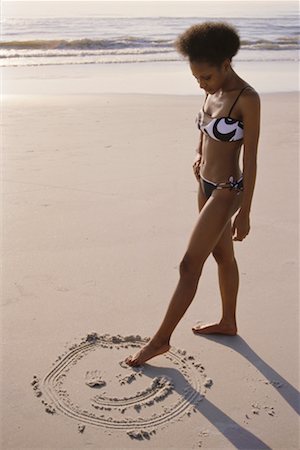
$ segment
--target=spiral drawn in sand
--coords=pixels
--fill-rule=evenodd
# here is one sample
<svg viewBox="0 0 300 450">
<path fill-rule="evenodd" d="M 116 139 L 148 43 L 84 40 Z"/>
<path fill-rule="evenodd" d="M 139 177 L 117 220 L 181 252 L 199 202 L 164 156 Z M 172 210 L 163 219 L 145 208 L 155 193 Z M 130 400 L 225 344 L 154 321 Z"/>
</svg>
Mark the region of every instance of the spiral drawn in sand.
<svg viewBox="0 0 300 450">
<path fill-rule="evenodd" d="M 148 364 L 133 368 L 124 363 L 124 359 L 128 356 L 130 347 L 141 347 L 150 340 L 139 336 L 114 336 L 90 333 L 77 344 L 72 345 L 63 355 L 58 358 L 49 372 L 41 381 L 35 376 L 32 383 L 36 396 L 41 397 L 48 413 L 61 413 L 79 422 L 78 431 L 83 432 L 85 424 L 112 429 L 124 430 L 133 438 L 149 437 L 156 428 L 182 418 L 185 414 L 190 415 L 189 409 L 196 411 L 195 406 L 203 399 L 206 387 L 211 387 L 212 381 L 206 378 L 203 366 L 195 361 L 194 356 L 188 356 L 185 350 L 172 348 L 166 353 L 155 358 Z"/>
</svg>

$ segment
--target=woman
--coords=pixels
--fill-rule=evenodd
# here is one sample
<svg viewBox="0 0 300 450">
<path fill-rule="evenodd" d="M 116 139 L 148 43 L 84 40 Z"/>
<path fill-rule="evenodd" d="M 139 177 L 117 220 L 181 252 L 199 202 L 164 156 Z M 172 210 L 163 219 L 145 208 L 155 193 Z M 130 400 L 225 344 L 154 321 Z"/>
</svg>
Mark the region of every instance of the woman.
<svg viewBox="0 0 300 450">
<path fill-rule="evenodd" d="M 198 200 L 199 216 L 180 266 L 180 278 L 161 326 L 150 341 L 134 355 L 126 358 L 125 362 L 131 366 L 137 366 L 152 358 L 169 350 L 171 334 L 194 298 L 203 266 L 208 256 L 212 253 L 217 263 L 223 315 L 220 322 L 202 327 L 194 326 L 193 331 L 197 334 L 214 334 L 237 335 L 236 312 L 236 304 L 239 280 L 239 274 L 232 241 L 241 241 L 248 235 L 250 228 L 250 211 L 256 177 L 256 164 L 260 122 L 260 99 L 256 91 L 234 71 L 231 65 L 232 58 L 238 51 L 240 44 L 239 36 L 233 27 L 223 22 L 206 22 L 189 27 L 176 41 L 176 47 L 179 53 L 188 58 L 191 71 L 202 89 L 206 92 L 205 100 L 196 122 L 200 131 L 200 140 L 193 166 L 194 173 L 199 183 Z M 239 157 L 242 144 L 243 146 L 243 173 L 239 166 Z M 231 218 L 237 212 L 232 225 Z"/>
</svg>

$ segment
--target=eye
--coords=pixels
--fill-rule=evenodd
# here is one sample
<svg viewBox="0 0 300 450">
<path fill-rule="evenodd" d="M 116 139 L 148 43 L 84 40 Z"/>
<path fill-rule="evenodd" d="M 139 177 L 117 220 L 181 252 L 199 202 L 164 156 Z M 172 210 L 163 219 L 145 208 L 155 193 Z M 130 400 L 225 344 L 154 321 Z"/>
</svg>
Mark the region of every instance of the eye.
<svg viewBox="0 0 300 450">
<path fill-rule="evenodd" d="M 201 81 L 201 78 L 205 81 L 209 81 L 211 79 L 211 75 L 205 77 L 198 77 L 194 75 L 194 76 L 198 83 L 199 82 Z"/>
</svg>

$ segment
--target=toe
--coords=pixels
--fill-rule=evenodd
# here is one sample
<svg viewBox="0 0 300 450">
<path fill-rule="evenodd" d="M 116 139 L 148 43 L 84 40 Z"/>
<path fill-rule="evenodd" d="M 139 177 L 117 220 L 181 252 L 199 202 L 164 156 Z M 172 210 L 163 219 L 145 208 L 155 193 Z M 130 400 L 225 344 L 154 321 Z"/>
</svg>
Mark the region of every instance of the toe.
<svg viewBox="0 0 300 450">
<path fill-rule="evenodd" d="M 199 328 L 195 328 L 192 330 L 194 334 L 203 334 L 204 330 L 203 332 L 203 329 Z"/>
</svg>

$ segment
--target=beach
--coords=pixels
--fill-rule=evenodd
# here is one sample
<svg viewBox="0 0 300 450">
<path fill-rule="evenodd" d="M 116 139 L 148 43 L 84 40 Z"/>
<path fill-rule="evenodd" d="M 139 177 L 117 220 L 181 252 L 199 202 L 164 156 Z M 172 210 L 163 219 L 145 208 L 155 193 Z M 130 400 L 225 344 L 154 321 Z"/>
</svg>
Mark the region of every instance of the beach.
<svg viewBox="0 0 300 450">
<path fill-rule="evenodd" d="M 287 1 L 197 1 L 151 1 L 44 1 L 2 2 L 0 55 L 1 141 L 1 367 L 0 450 L 126 449 L 185 450 L 199 449 L 294 450 L 300 449 L 299 422 L 299 92 L 299 4 Z M 261 121 L 255 189 L 250 214 L 250 234 L 241 242 L 233 242 L 239 270 L 236 336 L 195 336 L 192 326 L 219 322 L 222 313 L 217 264 L 211 254 L 206 260 L 195 297 L 171 337 L 170 349 L 139 367 L 130 367 L 123 361 L 148 342 L 160 326 L 179 280 L 179 268 L 199 216 L 197 197 L 199 186 L 192 167 L 200 135 L 195 122 L 205 97 L 187 62 L 175 49 L 175 39 L 190 26 L 206 21 L 224 21 L 235 28 L 240 38 L 240 49 L 231 62 L 233 70 L 259 93 L 261 101 Z M 243 171 L 243 152 L 239 164 Z"/>
<path fill-rule="evenodd" d="M 170 352 L 152 359 L 139 370 L 123 366 L 121 362 L 155 332 L 162 320 L 179 278 L 179 266 L 197 218 L 197 181 L 191 169 L 199 136 L 194 120 L 203 101 L 203 95 L 122 94 L 118 93 L 29 95 L 24 91 L 2 97 L 2 290 L 1 449 L 159 449 L 299 449 L 298 341 L 299 335 L 298 284 L 298 204 L 299 92 L 261 93 L 262 117 L 258 156 L 258 172 L 251 212 L 251 231 L 245 240 L 234 244 L 240 275 L 237 317 L 238 336 L 195 336 L 190 329 L 196 322 L 207 323 L 219 320 L 221 309 L 216 263 L 211 255 L 206 261 L 195 298 L 172 336 Z"/>
</svg>

